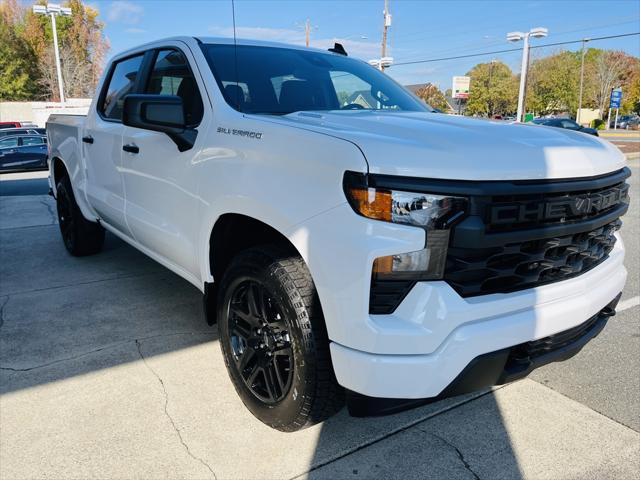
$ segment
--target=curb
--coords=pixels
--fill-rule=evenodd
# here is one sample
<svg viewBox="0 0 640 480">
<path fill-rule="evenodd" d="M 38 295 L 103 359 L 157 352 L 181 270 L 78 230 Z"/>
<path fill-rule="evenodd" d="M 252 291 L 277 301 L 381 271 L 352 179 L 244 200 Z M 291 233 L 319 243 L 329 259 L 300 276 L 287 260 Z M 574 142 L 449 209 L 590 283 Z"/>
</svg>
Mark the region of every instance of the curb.
<svg viewBox="0 0 640 480">
<path fill-rule="evenodd" d="M 630 133 L 632 132 L 626 133 L 603 132 L 599 132 L 599 135 L 604 138 L 610 137 L 613 138 L 639 138 L 640 134 L 636 133 Z"/>
<path fill-rule="evenodd" d="M 625 154 L 626 160 L 628 161 L 640 159 L 640 152 L 631 152 L 633 153 L 629 153 Z"/>
</svg>

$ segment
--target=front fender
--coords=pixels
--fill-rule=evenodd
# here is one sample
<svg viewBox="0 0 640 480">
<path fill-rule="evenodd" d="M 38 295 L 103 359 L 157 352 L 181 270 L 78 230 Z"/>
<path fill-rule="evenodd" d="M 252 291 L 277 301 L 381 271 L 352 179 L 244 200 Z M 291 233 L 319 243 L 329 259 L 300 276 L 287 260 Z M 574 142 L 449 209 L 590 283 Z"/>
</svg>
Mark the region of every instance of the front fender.
<svg viewBox="0 0 640 480">
<path fill-rule="evenodd" d="M 298 224 L 346 202 L 342 186 L 344 171 L 349 170 L 367 172 L 367 164 L 362 152 L 351 142 L 301 128 L 240 116 L 236 112 L 220 122 L 226 129 L 216 129 L 208 134 L 212 145 L 202 150 L 193 162 L 197 169 L 199 209 L 198 256 L 203 282 L 213 281 L 209 263 L 209 246 L 211 233 L 216 222 L 222 215 L 233 213 L 244 215 L 266 224 L 290 239 L 287 234 Z M 260 132 L 260 139 L 229 134 L 236 126 L 244 131 Z"/>
</svg>

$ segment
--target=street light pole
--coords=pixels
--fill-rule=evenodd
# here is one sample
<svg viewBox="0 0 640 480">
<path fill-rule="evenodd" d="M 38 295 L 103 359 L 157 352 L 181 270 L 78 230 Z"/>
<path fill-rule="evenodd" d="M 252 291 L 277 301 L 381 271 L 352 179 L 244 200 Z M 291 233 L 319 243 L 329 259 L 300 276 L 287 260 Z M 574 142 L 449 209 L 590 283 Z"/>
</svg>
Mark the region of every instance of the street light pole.
<svg viewBox="0 0 640 480">
<path fill-rule="evenodd" d="M 587 38 L 582 40 L 581 61 L 580 80 L 578 109 L 576 117 L 576 121 L 579 125 L 581 121 L 581 115 L 583 92 L 584 68 L 584 63 L 586 51 L 585 50 L 585 45 L 590 39 Z"/>
<path fill-rule="evenodd" d="M 54 41 L 54 49 L 56 65 L 59 90 L 59 97 L 61 103 L 65 103 L 64 91 L 60 60 L 57 34 L 56 21 L 56 17 L 54 13 L 50 13 L 51 20 L 52 24 L 53 37 Z"/>
<path fill-rule="evenodd" d="M 521 32 L 511 32 L 507 34 L 507 41 L 516 42 L 522 40 L 524 41 L 521 68 L 520 84 L 519 89 L 517 113 L 516 122 L 523 122 L 524 118 L 525 102 L 527 75 L 529 60 L 529 37 L 540 38 L 548 36 L 548 28 L 536 27 L 525 33 Z"/>
<path fill-rule="evenodd" d="M 33 5 L 33 13 L 38 14 L 48 15 L 51 17 L 54 46 L 54 50 L 56 65 L 60 102 L 65 103 L 63 80 L 60 61 L 59 48 L 57 34 L 56 16 L 60 15 L 63 16 L 71 16 L 72 12 L 70 8 L 62 7 L 57 4 L 47 4 L 46 6 L 42 5 Z"/>
<path fill-rule="evenodd" d="M 529 59 L 529 32 L 524 36 L 523 55 L 522 54 L 521 70 L 518 101 L 517 112 L 517 122 L 523 122 L 524 110 L 525 103 L 526 83 L 527 74 Z"/>
</svg>

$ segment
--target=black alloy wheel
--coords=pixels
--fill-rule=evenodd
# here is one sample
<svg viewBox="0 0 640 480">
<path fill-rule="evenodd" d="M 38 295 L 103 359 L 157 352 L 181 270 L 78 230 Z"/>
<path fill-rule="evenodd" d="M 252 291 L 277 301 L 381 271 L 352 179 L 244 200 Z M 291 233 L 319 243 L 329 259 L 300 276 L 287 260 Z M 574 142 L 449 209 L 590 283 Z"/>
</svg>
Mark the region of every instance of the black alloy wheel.
<svg viewBox="0 0 640 480">
<path fill-rule="evenodd" d="M 291 339 L 281 308 L 274 296 L 268 292 L 264 286 L 252 279 L 247 278 L 239 280 L 231 296 L 231 302 L 228 320 L 228 327 L 230 334 L 231 352 L 241 377 L 247 388 L 262 402 L 272 404 L 279 402 L 287 395 L 292 385 L 294 361 Z"/>
<path fill-rule="evenodd" d="M 226 269 L 218 287 L 217 316 L 221 348 L 230 378 L 241 400 L 256 418 L 275 429 L 289 432 L 299 430 L 329 418 L 344 405 L 344 390 L 337 383 L 331 360 L 328 337 L 319 301 L 311 275 L 304 261 L 291 249 L 277 245 L 267 245 L 246 250 L 236 255 Z"/>
<path fill-rule="evenodd" d="M 64 191 L 58 194 L 57 203 L 57 212 L 59 225 L 63 241 L 68 251 L 72 252 L 74 249 L 75 237 L 74 233 L 76 228 L 74 219 L 73 210 L 69 196 Z"/>
</svg>

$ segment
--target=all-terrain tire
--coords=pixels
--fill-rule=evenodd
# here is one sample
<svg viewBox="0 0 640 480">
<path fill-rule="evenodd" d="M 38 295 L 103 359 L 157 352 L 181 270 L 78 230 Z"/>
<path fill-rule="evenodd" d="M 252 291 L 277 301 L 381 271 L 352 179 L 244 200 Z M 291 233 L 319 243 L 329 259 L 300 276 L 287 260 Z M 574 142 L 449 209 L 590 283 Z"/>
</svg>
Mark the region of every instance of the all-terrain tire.
<svg viewBox="0 0 640 480">
<path fill-rule="evenodd" d="M 61 233 L 64 244 L 68 252 L 75 256 L 85 256 L 95 254 L 101 251 L 104 243 L 105 233 L 104 228 L 97 223 L 85 219 L 76 201 L 69 178 L 66 174 L 58 182 L 56 186 L 57 193 L 56 198 L 58 219 Z"/>
<path fill-rule="evenodd" d="M 222 351 L 230 377 L 238 394 L 246 406 L 259 420 L 275 429 L 289 432 L 299 430 L 327 419 L 344 406 L 344 390 L 337 383 L 331 361 L 326 326 L 312 278 L 302 258 L 277 246 L 267 246 L 246 250 L 237 256 L 225 272 L 218 293 L 218 325 Z M 248 313 L 253 309 L 264 313 L 265 321 L 256 323 Z M 276 379 L 271 389 L 268 385 L 268 378 Z M 253 348 L 249 362 L 242 362 Z M 262 366 L 263 373 L 255 373 Z M 290 358 L 283 358 L 291 351 Z M 252 333 L 248 333 L 250 324 Z"/>
</svg>

